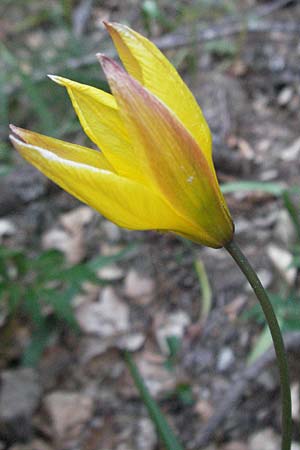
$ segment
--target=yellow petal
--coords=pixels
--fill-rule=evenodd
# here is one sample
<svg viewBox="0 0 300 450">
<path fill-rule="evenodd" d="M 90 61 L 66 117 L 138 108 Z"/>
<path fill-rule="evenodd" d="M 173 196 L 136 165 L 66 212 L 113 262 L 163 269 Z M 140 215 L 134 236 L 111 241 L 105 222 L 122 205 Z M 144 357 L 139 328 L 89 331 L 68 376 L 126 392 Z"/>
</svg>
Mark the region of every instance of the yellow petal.
<svg viewBox="0 0 300 450">
<path fill-rule="evenodd" d="M 59 157 L 75 162 L 80 163 L 94 167 L 97 167 L 113 171 L 113 169 L 109 162 L 107 161 L 101 152 L 84 147 L 79 145 L 73 144 L 37 133 L 17 127 L 13 125 L 9 125 L 15 135 L 26 143 L 29 143 L 34 146 L 47 149 L 51 147 L 51 151 L 55 152 Z"/>
<path fill-rule="evenodd" d="M 211 240 L 210 246 L 222 246 L 232 238 L 233 227 L 231 218 L 216 180 L 215 174 L 194 139 L 177 118 L 165 105 L 124 71 L 110 58 L 102 57 L 102 65 L 107 77 L 114 96 L 118 103 L 129 133 L 135 146 L 138 158 L 147 176 L 149 185 L 158 189 L 167 200 L 170 206 L 179 214 L 199 228 L 199 237 L 203 237 L 203 241 L 207 242 L 207 235 Z"/>
<path fill-rule="evenodd" d="M 119 225 L 131 229 L 152 229 L 188 231 L 190 226 L 175 214 L 161 198 L 142 185 L 130 180 L 121 177 L 101 166 L 93 167 L 87 164 L 81 159 L 67 159 L 66 154 L 55 146 L 55 140 L 49 141 L 49 138 L 40 136 L 40 140 L 50 145 L 46 148 L 38 147 L 33 133 L 23 131 L 22 138 L 26 137 L 30 143 L 26 143 L 13 135 L 9 137 L 15 147 L 23 157 L 61 187 L 68 192 L 97 210 L 110 220 Z M 35 142 L 36 146 L 31 141 L 31 137 Z"/>
<path fill-rule="evenodd" d="M 135 160 L 132 155 L 132 150 L 130 141 L 126 130 L 120 117 L 116 102 L 112 95 L 105 92 L 99 89 L 86 85 L 61 77 L 51 75 L 50 78 L 67 89 L 74 108 L 85 132 L 92 141 L 97 145 L 114 168 L 115 172 L 123 176 L 138 180 L 143 180 L 143 175 L 139 173 Z"/>
<path fill-rule="evenodd" d="M 106 26 L 113 40 L 122 61 L 127 71 L 144 86 L 148 89 L 160 99 L 173 111 L 188 130 L 193 136 L 204 153 L 210 165 L 212 165 L 212 150 L 211 133 L 202 112 L 193 95 L 176 70 L 158 48 L 150 41 L 143 36 L 126 26 L 116 23 L 105 23 Z"/>
</svg>

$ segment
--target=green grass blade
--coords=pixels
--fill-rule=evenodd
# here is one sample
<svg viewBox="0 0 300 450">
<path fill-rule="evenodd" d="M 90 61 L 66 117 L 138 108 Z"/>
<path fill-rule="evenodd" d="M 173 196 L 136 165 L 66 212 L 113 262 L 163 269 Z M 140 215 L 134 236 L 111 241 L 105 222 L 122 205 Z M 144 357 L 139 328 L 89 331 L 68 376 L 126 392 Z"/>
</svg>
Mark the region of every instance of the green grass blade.
<svg viewBox="0 0 300 450">
<path fill-rule="evenodd" d="M 92 270 L 98 270 L 107 265 L 109 265 L 124 259 L 132 257 L 137 249 L 137 245 L 136 243 L 132 243 L 127 246 L 119 252 L 115 254 L 111 255 L 101 255 L 96 257 L 87 263 L 87 266 Z"/>
<path fill-rule="evenodd" d="M 197 275 L 199 283 L 201 290 L 201 296 L 202 304 L 200 316 L 201 321 L 205 321 L 211 309 L 212 299 L 212 293 L 210 285 L 205 268 L 204 264 L 203 263 L 200 259 L 196 259 L 198 260 L 195 260 L 194 265 Z"/>
<path fill-rule="evenodd" d="M 237 192 L 263 192 L 268 193 L 277 197 L 281 196 L 285 191 L 291 194 L 300 194 L 300 186 L 294 185 L 296 186 L 286 187 L 283 183 L 277 182 L 271 182 L 249 181 L 238 181 L 229 183 L 221 185 L 221 189 L 224 194 L 232 193 Z"/>
<path fill-rule="evenodd" d="M 263 330 L 256 341 L 247 359 L 247 364 L 249 365 L 255 362 L 267 349 L 271 347 L 272 343 L 271 333 L 270 332 L 268 326 L 265 326 Z"/>
<path fill-rule="evenodd" d="M 236 192 L 247 191 L 257 191 L 264 192 L 277 196 L 283 195 L 282 194 L 286 188 L 283 184 L 274 182 L 268 182 L 246 181 L 241 181 L 239 182 L 235 182 L 223 184 L 221 187 L 221 189 L 224 194 Z"/>
<path fill-rule="evenodd" d="M 290 217 L 296 231 L 298 240 L 300 243 L 300 225 L 299 214 L 293 203 L 291 199 L 288 191 L 284 191 L 282 194 L 284 205 Z"/>
<path fill-rule="evenodd" d="M 142 377 L 130 353 L 126 351 L 124 353 L 124 357 L 129 370 L 136 386 L 152 420 L 156 427 L 159 436 L 166 447 L 167 450 L 183 450 L 183 448 L 177 439 L 175 435 L 171 429 L 165 417 L 157 404 L 150 394 L 150 393 L 144 382 Z"/>
</svg>

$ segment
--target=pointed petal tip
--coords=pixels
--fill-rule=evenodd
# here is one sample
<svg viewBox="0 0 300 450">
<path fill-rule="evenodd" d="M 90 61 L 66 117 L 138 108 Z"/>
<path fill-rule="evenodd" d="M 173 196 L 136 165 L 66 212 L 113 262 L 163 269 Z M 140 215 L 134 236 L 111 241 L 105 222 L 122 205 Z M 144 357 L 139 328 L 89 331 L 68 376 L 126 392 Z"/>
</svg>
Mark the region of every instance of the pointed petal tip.
<svg viewBox="0 0 300 450">
<path fill-rule="evenodd" d="M 60 85 L 64 85 L 63 80 L 65 80 L 61 77 L 56 75 L 48 74 L 47 75 L 48 79 L 49 78 L 56 83 Z"/>
<path fill-rule="evenodd" d="M 116 62 L 111 58 L 102 53 L 97 53 L 96 56 L 100 63 L 104 72 L 106 73 L 108 72 L 111 74 L 118 72 L 122 72 L 122 69 L 118 63 Z"/>
<path fill-rule="evenodd" d="M 99 52 L 97 54 L 96 52 L 96 57 L 101 63 L 102 59 L 103 59 L 107 56 L 106 55 L 100 52 Z"/>
<path fill-rule="evenodd" d="M 10 124 L 9 125 L 10 130 L 14 133 L 16 133 L 18 129 L 18 127 L 14 126 L 16 125 Z"/>
<path fill-rule="evenodd" d="M 16 141 L 21 141 L 24 143 L 26 143 L 24 132 L 25 130 L 12 124 L 9 124 L 9 127 L 12 132 L 13 133 L 9 135 L 10 140 L 15 142 Z"/>
<path fill-rule="evenodd" d="M 107 29 L 111 26 L 111 22 L 107 20 L 102 20 L 102 22 L 106 29 Z"/>
<path fill-rule="evenodd" d="M 113 21 L 113 22 L 105 20 L 102 21 L 102 22 L 108 31 L 113 30 L 117 31 L 125 26 L 120 23 Z"/>
</svg>

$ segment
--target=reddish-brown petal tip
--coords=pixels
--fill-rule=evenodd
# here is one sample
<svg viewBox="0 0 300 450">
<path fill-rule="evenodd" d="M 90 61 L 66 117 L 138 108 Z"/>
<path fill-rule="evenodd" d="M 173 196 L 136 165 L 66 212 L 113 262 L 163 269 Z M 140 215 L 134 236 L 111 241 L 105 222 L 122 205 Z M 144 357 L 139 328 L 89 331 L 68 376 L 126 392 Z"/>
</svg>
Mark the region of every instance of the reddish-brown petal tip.
<svg viewBox="0 0 300 450">
<path fill-rule="evenodd" d="M 123 25 L 117 22 L 112 22 L 104 20 L 102 22 L 104 25 L 108 30 L 111 29 L 115 29 L 119 27 L 122 27 Z"/>
<path fill-rule="evenodd" d="M 21 129 L 12 124 L 9 124 L 9 127 L 12 132 L 14 136 L 21 137 L 20 134 Z"/>
<path fill-rule="evenodd" d="M 97 53 L 96 56 L 98 59 L 101 65 L 103 70 L 106 74 L 108 73 L 111 75 L 124 73 L 124 71 L 118 63 L 111 58 L 101 53 Z"/>
<path fill-rule="evenodd" d="M 14 139 L 14 141 L 17 137 L 18 140 L 23 142 L 26 143 L 22 135 L 22 129 L 12 124 L 9 124 L 9 127 L 12 132 L 9 136 L 10 139 Z"/>
<path fill-rule="evenodd" d="M 15 125 L 11 124 L 9 124 L 9 128 L 14 132 L 18 131 L 17 130 L 17 127 Z"/>
</svg>

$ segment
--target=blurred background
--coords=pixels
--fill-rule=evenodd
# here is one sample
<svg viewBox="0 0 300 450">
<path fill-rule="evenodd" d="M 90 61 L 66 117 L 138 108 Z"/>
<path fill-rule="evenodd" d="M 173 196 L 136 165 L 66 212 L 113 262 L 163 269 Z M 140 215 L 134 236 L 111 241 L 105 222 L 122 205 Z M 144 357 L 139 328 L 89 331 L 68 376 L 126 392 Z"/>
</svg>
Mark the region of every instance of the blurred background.
<svg viewBox="0 0 300 450">
<path fill-rule="evenodd" d="M 200 247 L 171 235 L 122 230 L 62 191 L 19 157 L 8 142 L 8 123 L 83 145 L 92 146 L 80 127 L 65 90 L 48 79 L 46 74 L 56 74 L 107 90 L 107 84 L 95 56 L 98 51 L 117 57 L 101 21 L 108 20 L 124 23 L 152 39 L 172 61 L 199 101 L 213 132 L 215 165 L 236 225 L 236 235 L 269 291 L 287 341 L 291 362 L 294 432 L 294 450 L 300 449 L 299 370 L 300 321 L 299 267 L 300 263 L 299 175 L 300 171 L 300 40 L 300 1 L 218 0 L 126 0 L 122 1 L 108 0 L 0 0 L 0 419 L 0 449 L 21 450 L 161 450 L 155 430 L 123 361 L 122 350 L 131 350 L 146 384 L 187 449 L 258 450 L 280 448 L 280 409 L 278 373 L 269 349 L 270 339 L 261 314 L 244 280 L 225 252 Z"/>
</svg>

